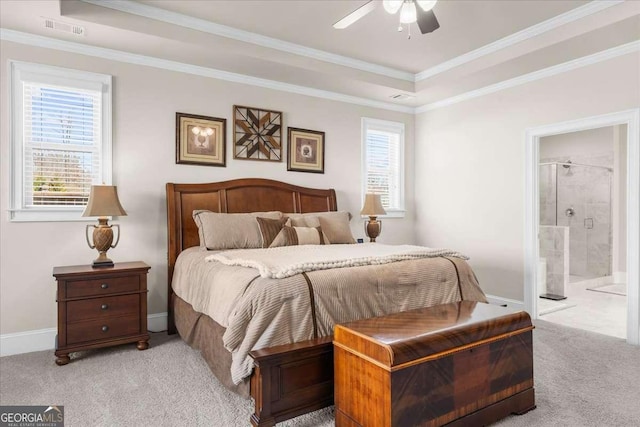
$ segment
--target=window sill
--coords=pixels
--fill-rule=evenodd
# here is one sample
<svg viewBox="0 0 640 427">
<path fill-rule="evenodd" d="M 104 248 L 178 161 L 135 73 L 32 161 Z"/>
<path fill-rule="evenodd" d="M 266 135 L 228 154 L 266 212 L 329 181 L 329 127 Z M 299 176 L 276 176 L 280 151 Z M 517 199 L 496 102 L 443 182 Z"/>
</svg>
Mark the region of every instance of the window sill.
<svg viewBox="0 0 640 427">
<path fill-rule="evenodd" d="M 406 211 L 398 209 L 396 210 L 387 210 L 387 213 L 384 215 L 380 215 L 376 218 L 381 219 L 405 218 Z M 362 220 L 363 219 L 367 219 L 370 218 L 366 215 L 361 215 Z"/>
<path fill-rule="evenodd" d="M 9 210 L 9 218 L 11 222 L 69 222 L 67 221 L 85 222 L 94 221 L 96 218 L 84 217 L 81 216 L 84 209 L 83 207 L 79 209 L 15 209 Z"/>
</svg>

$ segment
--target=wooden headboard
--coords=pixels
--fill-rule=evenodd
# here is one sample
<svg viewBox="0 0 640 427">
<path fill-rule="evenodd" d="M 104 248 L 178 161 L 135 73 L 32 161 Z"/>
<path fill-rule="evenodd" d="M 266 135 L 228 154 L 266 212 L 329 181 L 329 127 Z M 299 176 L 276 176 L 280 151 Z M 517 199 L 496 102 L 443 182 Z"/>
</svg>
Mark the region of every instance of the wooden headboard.
<svg viewBox="0 0 640 427">
<path fill-rule="evenodd" d="M 334 189 L 316 189 L 301 187 L 274 180 L 251 178 L 200 184 L 182 184 L 170 183 L 166 184 L 167 200 L 168 253 L 168 279 L 169 333 L 175 333 L 172 302 L 173 293 L 171 283 L 176 260 L 181 251 L 190 247 L 199 245 L 199 240 L 197 227 L 192 217 L 193 210 L 200 209 L 223 213 L 239 213 L 273 211 L 281 211 L 285 213 L 299 213 L 337 211 L 336 195 Z"/>
</svg>

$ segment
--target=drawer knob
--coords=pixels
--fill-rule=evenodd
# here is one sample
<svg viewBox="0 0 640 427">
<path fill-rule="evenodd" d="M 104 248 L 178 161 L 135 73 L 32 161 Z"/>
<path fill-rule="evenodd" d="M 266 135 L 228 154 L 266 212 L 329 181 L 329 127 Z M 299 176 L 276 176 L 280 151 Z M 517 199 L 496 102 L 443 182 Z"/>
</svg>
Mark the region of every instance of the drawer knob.
<svg viewBox="0 0 640 427">
<path fill-rule="evenodd" d="M 109 329 L 110 328 L 106 325 L 105 325 L 103 326 L 102 327 L 102 332 L 107 332 Z"/>
<path fill-rule="evenodd" d="M 106 304 L 102 304 L 101 307 L 102 310 L 106 310 L 108 309 L 108 305 Z"/>
<path fill-rule="evenodd" d="M 102 283 L 101 286 L 102 289 L 106 289 L 108 288 L 108 284 L 106 283 Z"/>
</svg>

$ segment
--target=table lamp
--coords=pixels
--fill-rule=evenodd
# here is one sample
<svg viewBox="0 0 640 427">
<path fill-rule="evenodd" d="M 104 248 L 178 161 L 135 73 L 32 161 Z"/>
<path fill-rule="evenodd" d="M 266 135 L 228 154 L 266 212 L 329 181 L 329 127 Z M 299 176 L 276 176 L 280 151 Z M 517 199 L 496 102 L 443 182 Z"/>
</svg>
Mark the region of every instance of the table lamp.
<svg viewBox="0 0 640 427">
<path fill-rule="evenodd" d="M 92 265 L 94 268 L 105 267 L 111 267 L 115 264 L 106 255 L 109 248 L 115 248 L 119 242 L 120 234 L 119 225 L 108 225 L 108 216 L 126 216 L 127 214 L 121 205 L 117 193 L 117 187 L 108 185 L 92 185 L 87 205 L 82 215 L 84 217 L 98 216 L 98 225 L 87 225 L 85 231 L 87 242 L 91 249 L 97 249 L 99 253 L 98 258 L 94 260 Z M 118 227 L 118 235 L 115 244 L 112 244 L 113 240 L 113 232 L 112 227 Z M 94 227 L 92 236 L 93 238 L 93 245 L 90 241 L 88 233 L 91 226 Z"/>
<path fill-rule="evenodd" d="M 377 216 L 386 214 L 381 202 L 381 197 L 379 194 L 367 193 L 365 196 L 365 200 L 364 205 L 361 211 L 361 215 L 365 215 L 369 216 L 369 221 L 365 223 L 365 229 L 366 235 L 370 238 L 370 242 L 375 242 L 377 237 L 381 231 L 381 221 L 377 220 Z"/>
</svg>

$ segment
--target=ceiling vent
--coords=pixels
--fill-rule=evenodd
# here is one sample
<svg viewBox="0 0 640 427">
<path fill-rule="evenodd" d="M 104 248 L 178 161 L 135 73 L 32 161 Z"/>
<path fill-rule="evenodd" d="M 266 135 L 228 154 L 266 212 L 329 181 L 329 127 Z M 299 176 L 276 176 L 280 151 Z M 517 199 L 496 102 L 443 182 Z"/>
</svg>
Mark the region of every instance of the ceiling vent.
<svg viewBox="0 0 640 427">
<path fill-rule="evenodd" d="M 54 20 L 50 18 L 43 18 L 44 26 L 46 28 L 68 33 L 78 36 L 85 36 L 85 27 L 77 25 Z"/>
<path fill-rule="evenodd" d="M 399 94 L 392 95 L 389 97 L 395 100 L 406 100 L 411 99 L 416 97 L 413 95 L 401 93 Z"/>
</svg>

